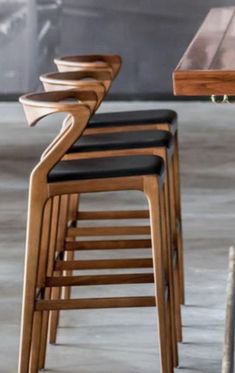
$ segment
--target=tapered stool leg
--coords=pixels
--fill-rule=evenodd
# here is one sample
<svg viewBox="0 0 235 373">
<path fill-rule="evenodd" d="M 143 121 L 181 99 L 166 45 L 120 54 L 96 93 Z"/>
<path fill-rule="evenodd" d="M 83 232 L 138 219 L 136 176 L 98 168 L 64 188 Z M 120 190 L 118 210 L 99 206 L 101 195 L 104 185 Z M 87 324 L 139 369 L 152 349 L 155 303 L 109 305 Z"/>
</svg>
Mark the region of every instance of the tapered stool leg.
<svg viewBox="0 0 235 373">
<path fill-rule="evenodd" d="M 178 223 L 178 259 L 180 283 L 180 294 L 181 304 L 185 304 L 185 289 L 184 266 L 184 254 L 183 239 L 182 216 L 181 192 L 180 179 L 180 169 L 179 148 L 178 131 L 176 131 L 175 136 L 175 151 L 173 159 L 174 175 L 175 181 L 174 179 L 175 191 L 176 209 L 177 213 Z"/>
<path fill-rule="evenodd" d="M 60 197 L 60 199 L 59 220 L 58 225 L 58 233 L 56 243 L 56 252 L 64 254 L 64 246 L 67 228 L 68 216 L 69 197 L 70 196 L 64 195 Z M 57 332 L 59 320 L 59 311 L 52 311 L 50 314 L 50 329 L 49 340 L 51 344 L 55 344 L 56 342 Z M 52 300 L 61 299 L 62 293 L 62 288 L 60 287 L 58 288 L 54 288 L 53 287 L 51 296 Z M 62 272 L 60 271 L 55 271 L 58 276 L 62 274 Z"/>
<path fill-rule="evenodd" d="M 180 272 L 181 270 L 179 257 L 179 253 L 181 250 L 178 245 L 179 244 L 178 237 L 177 224 L 176 213 L 176 209 L 170 209 L 171 215 L 172 238 L 171 249 L 171 256 L 173 271 L 174 294 L 175 306 L 175 319 L 176 331 L 177 341 L 180 342 L 182 341 L 182 330 L 181 309 L 181 290 L 182 292 L 180 281 Z M 177 202 L 176 201 L 174 190 L 175 183 L 174 178 L 174 172 L 173 168 L 174 166 L 173 162 L 169 162 L 169 189 L 170 187 L 169 193 L 171 200 L 171 206 L 175 206 Z"/>
<path fill-rule="evenodd" d="M 171 185 L 172 180 L 170 176 L 172 169 L 172 162 L 170 158 L 166 154 L 165 162 L 168 166 L 167 167 L 164 184 L 161 190 L 161 211 L 162 221 L 165 222 L 163 226 L 164 242 L 164 249 L 166 253 L 164 257 L 166 261 L 165 266 L 167 273 L 167 278 L 169 278 L 169 284 L 168 284 L 170 295 L 171 324 L 172 328 L 171 332 L 172 344 L 172 349 L 174 366 L 177 367 L 178 365 L 178 358 L 177 333 L 178 327 L 181 327 L 181 318 L 180 305 L 175 298 L 174 286 L 175 286 L 174 280 L 173 261 L 173 244 L 175 232 L 174 227 L 175 222 L 174 205 L 175 204 L 174 197 L 174 192 Z"/>
<path fill-rule="evenodd" d="M 76 227 L 77 218 L 77 214 L 79 201 L 79 196 L 78 194 L 74 194 L 69 197 L 69 202 L 68 221 Z M 71 287 L 65 287 L 64 290 L 63 298 L 66 299 L 70 299 L 71 295 Z M 74 252 L 72 251 L 67 251 L 65 254 L 65 260 L 70 261 L 70 260 L 74 260 Z M 72 270 L 68 270 L 66 271 L 65 272 L 65 276 L 72 276 Z M 76 238 L 70 238 L 74 240 L 77 238 L 75 237 Z"/>
<path fill-rule="evenodd" d="M 32 338 L 31 353 L 30 362 L 29 373 L 38 373 L 39 367 L 39 357 L 40 345 L 42 326 L 42 312 L 36 311 L 34 314 L 33 327 Z"/>
<path fill-rule="evenodd" d="M 40 251 L 38 267 L 37 288 L 43 287 L 47 270 L 48 260 L 48 250 L 50 238 L 51 225 L 52 219 L 52 202 L 50 198 L 46 204 L 44 209 L 42 230 L 41 234 Z M 40 348 L 42 336 L 44 329 L 43 325 L 45 317 L 44 312 L 35 312 L 34 315 L 33 333 L 32 342 L 32 348 L 30 362 L 30 373 L 38 372 L 39 367 L 40 353 Z M 38 296 L 41 297 L 41 293 L 39 292 Z M 47 288 L 44 292 L 48 292 Z"/>
<path fill-rule="evenodd" d="M 164 226 L 166 226 L 166 221 L 163 221 L 164 217 L 162 215 L 163 210 L 160 187 L 155 177 L 148 177 L 144 186 L 144 190 L 148 198 L 149 203 L 152 245 L 153 266 L 155 282 L 156 301 L 158 312 L 158 318 L 159 336 L 160 346 L 161 368 L 162 373 L 173 373 L 174 365 L 173 361 L 172 340 L 172 334 L 171 311 L 167 288 L 168 284 L 166 264 L 167 260 L 164 256 L 166 255 L 166 251 L 164 247 Z"/>
<path fill-rule="evenodd" d="M 162 201 L 160 206 L 161 208 L 161 217 L 163 224 L 166 222 L 162 229 L 163 229 L 164 250 L 165 256 L 164 254 L 165 264 L 165 269 L 168 281 L 167 285 L 169 294 L 170 319 L 170 323 L 171 333 L 170 337 L 172 341 L 172 355 L 174 367 L 178 367 L 178 356 L 177 333 L 177 324 L 180 322 L 176 318 L 177 313 L 176 308 L 180 306 L 176 303 L 174 289 L 173 259 L 172 258 L 172 236 L 169 223 L 170 219 L 169 199 L 168 197 L 169 189 L 164 185 L 161 192 L 161 196 L 160 200 Z M 179 314 L 181 316 L 180 311 Z"/>
<path fill-rule="evenodd" d="M 69 209 L 68 212 L 68 221 L 76 224 L 77 216 L 77 212 L 79 200 L 79 196 L 78 194 L 74 194 L 69 197 L 68 204 Z M 50 343 L 55 344 L 56 342 L 57 334 L 57 330 L 59 323 L 60 311 L 52 311 L 50 315 Z M 68 286 L 63 288 L 63 299 L 70 299 L 71 295 L 71 288 L 72 287 Z M 69 261 L 75 260 L 74 259 L 74 255 L 75 255 L 74 251 L 67 251 L 64 255 L 64 260 Z M 53 294 L 52 295 L 52 299 L 59 299 L 62 295 L 61 289 L 55 289 Z M 68 271 L 64 271 L 64 275 L 67 276 L 72 276 L 72 270 L 66 270 Z"/>
<path fill-rule="evenodd" d="M 58 231 L 59 211 L 60 203 L 60 196 L 55 196 L 52 200 L 52 212 L 51 217 L 50 236 L 49 243 L 47 271 L 48 276 L 52 275 L 54 266 L 55 254 L 56 246 Z M 46 352 L 47 344 L 48 331 L 49 321 L 49 311 L 44 311 L 42 318 L 42 326 L 40 346 L 39 365 L 39 369 L 44 369 L 45 365 Z M 51 299 L 51 288 L 47 288 L 45 291 L 45 299 Z"/>
<path fill-rule="evenodd" d="M 18 373 L 28 373 L 30 357 L 33 325 L 34 311 L 34 305 L 37 279 L 40 245 L 44 206 L 46 201 L 46 197 L 38 192 L 36 187 L 34 188 L 31 182 L 31 190 L 29 198 L 29 209 L 27 233 L 26 254 L 23 300 L 21 330 L 20 345 L 19 358 Z"/>
</svg>

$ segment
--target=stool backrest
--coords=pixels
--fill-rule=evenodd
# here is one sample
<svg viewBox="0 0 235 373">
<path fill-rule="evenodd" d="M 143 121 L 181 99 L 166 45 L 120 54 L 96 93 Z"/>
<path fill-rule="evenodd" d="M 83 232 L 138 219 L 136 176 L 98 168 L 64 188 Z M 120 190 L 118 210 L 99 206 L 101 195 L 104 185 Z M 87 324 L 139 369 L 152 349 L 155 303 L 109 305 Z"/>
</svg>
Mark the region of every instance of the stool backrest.
<svg viewBox="0 0 235 373">
<path fill-rule="evenodd" d="M 122 64 L 122 58 L 118 55 L 102 55 L 82 55 L 64 56 L 59 58 L 55 58 L 54 61 L 59 71 L 76 71 L 82 69 L 87 69 L 92 67 L 98 70 L 105 68 L 111 68 L 112 78 L 115 79 L 119 72 Z"/>
<path fill-rule="evenodd" d="M 97 71 L 93 69 L 91 69 L 84 71 L 57 72 L 45 74 L 40 76 L 40 79 L 46 91 L 54 90 L 73 89 L 78 89 L 81 91 L 90 91 L 92 90 L 96 93 L 98 100 L 95 110 L 97 110 L 109 89 L 112 81 L 111 74 L 109 71 Z"/>
<path fill-rule="evenodd" d="M 37 93 L 33 93 L 20 97 L 20 101 L 23 105 L 24 111 L 29 125 L 32 126 L 36 125 L 42 118 L 57 113 L 68 113 L 70 116 L 70 120 L 66 119 L 61 131 L 47 148 L 43 154 L 40 161 L 33 171 L 40 179 L 45 181 L 50 170 L 61 160 L 68 150 L 81 136 L 97 104 L 97 97 L 95 93 L 91 91 L 81 92 L 77 90 L 65 90 L 59 91 Z"/>
</svg>

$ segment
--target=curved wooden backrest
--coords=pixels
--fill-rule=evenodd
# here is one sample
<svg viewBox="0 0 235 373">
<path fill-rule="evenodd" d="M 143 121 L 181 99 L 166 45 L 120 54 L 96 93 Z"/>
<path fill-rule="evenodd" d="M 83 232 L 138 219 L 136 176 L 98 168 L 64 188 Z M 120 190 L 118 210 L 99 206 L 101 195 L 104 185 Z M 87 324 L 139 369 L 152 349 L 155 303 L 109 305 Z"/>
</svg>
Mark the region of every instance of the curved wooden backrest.
<svg viewBox="0 0 235 373">
<path fill-rule="evenodd" d="M 110 87 L 112 82 L 112 74 L 109 69 L 96 70 L 95 68 L 90 68 L 88 69 L 87 69 L 76 71 L 54 72 L 41 75 L 40 79 L 43 83 L 43 81 L 51 82 L 56 80 L 62 84 L 67 85 L 66 81 L 70 81 L 71 84 L 74 85 L 73 84 L 77 85 L 79 80 L 79 84 L 83 84 L 84 85 L 92 81 L 101 82 L 107 91 Z"/>
<path fill-rule="evenodd" d="M 23 106 L 27 120 L 30 126 L 34 126 L 43 118 L 54 113 L 66 113 L 70 114 L 71 121 L 66 119 L 65 124 L 57 137 L 52 142 L 45 151 L 39 163 L 35 168 L 32 175 L 39 177 L 42 180 L 46 181 L 47 175 L 51 169 L 61 160 L 68 150 L 79 138 L 82 134 L 97 103 L 97 95 L 93 92 L 80 92 L 76 90 L 62 90 L 64 91 L 59 91 L 36 93 L 27 94 L 19 99 Z"/>
<path fill-rule="evenodd" d="M 93 90 L 97 96 L 97 105 L 95 110 L 97 110 L 105 96 L 111 84 L 111 76 L 110 72 L 106 71 L 87 70 L 85 71 L 63 72 L 50 73 L 46 74 L 40 76 L 40 79 L 46 91 L 54 90 L 73 89 L 77 89 L 80 91 L 89 91 Z"/>
<path fill-rule="evenodd" d="M 107 67 L 111 68 L 112 76 L 114 80 L 119 73 L 122 63 L 122 58 L 118 55 L 75 55 L 73 56 L 65 56 L 58 58 L 54 59 L 55 64 L 56 64 L 59 71 L 66 71 L 77 70 L 83 68 L 95 67 L 98 70 Z"/>
<path fill-rule="evenodd" d="M 27 94 L 19 98 L 20 103 L 22 103 L 24 110 L 29 126 L 33 126 L 42 118 L 54 113 L 59 112 L 66 112 L 70 114 L 76 113 L 76 111 L 83 107 L 87 107 L 90 113 L 92 113 L 97 104 L 97 97 L 94 91 L 66 90 L 60 91 L 54 91 L 34 93 Z"/>
</svg>

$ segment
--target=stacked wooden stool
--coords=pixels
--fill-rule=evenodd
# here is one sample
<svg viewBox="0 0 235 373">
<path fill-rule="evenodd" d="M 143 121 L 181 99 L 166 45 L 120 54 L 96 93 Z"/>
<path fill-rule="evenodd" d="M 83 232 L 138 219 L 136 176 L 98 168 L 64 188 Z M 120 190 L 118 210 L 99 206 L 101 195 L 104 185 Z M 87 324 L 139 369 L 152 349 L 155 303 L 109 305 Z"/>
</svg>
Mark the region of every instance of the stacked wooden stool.
<svg viewBox="0 0 235 373">
<path fill-rule="evenodd" d="M 50 324 L 50 342 L 55 343 L 60 310 L 124 307 L 138 307 L 157 306 L 158 311 L 161 369 L 162 373 L 171 373 L 178 364 L 177 342 L 182 340 L 180 304 L 184 302 L 183 269 L 183 253 L 180 198 L 178 145 L 176 114 L 170 111 L 164 111 L 94 114 L 108 92 L 121 66 L 120 56 L 76 56 L 57 59 L 56 64 L 65 71 L 48 74 L 41 77 L 46 92 L 31 94 L 21 97 L 28 123 L 33 126 L 46 116 L 61 112 L 69 114 L 61 125 L 61 131 L 45 151 L 31 175 L 30 184 L 22 322 L 19 367 L 19 373 L 37 372 L 45 366 L 46 348 Z M 79 207 L 79 195 L 97 192 L 122 191 L 138 190 L 143 192 L 148 202 L 149 210 L 103 211 L 82 211 Z M 86 298 L 74 298 L 70 288 L 80 286 L 125 284 L 155 283 L 155 296 Z M 79 227 L 79 221 L 103 220 L 116 219 L 149 219 L 149 225 L 141 226 L 137 225 L 85 227 Z M 122 256 L 123 249 L 144 249 L 152 248 L 152 258 L 147 257 L 127 258 Z M 93 250 L 117 250 L 120 255 L 117 259 L 94 259 Z M 97 271 L 106 269 L 125 269 L 124 274 L 97 274 Z M 89 260 L 76 259 L 75 252 L 85 251 L 91 254 Z M 133 269 L 152 268 L 152 271 L 134 273 Z M 82 274 L 85 270 L 95 270 L 96 274 Z M 110 240 L 104 237 L 114 236 L 119 238 Z M 148 239 L 143 239 L 143 235 L 149 235 Z M 133 271 L 126 274 L 126 268 Z"/>
</svg>

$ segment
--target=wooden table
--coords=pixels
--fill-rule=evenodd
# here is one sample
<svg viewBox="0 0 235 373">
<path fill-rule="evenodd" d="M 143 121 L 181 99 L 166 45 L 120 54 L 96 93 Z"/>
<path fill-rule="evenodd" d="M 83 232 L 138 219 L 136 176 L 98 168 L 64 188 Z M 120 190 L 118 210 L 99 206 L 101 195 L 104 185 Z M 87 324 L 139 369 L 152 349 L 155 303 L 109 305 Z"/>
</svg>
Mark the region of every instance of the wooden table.
<svg viewBox="0 0 235 373">
<path fill-rule="evenodd" d="M 224 8 L 215 8 L 211 9 L 185 53 L 173 73 L 173 80 L 174 94 L 184 96 L 200 96 L 223 95 L 221 96 L 235 95 L 235 7 L 226 7 Z M 233 247 L 230 252 L 230 263 L 228 287 L 228 296 L 225 329 L 224 355 L 222 367 L 222 373 L 234 373 L 234 338 L 235 316 L 235 250 Z"/>
<path fill-rule="evenodd" d="M 235 95 L 235 7 L 226 7 L 224 8 L 215 8 L 211 9 L 185 53 L 180 61 L 173 74 L 174 95 L 193 96 L 228 95 Z"/>
</svg>

